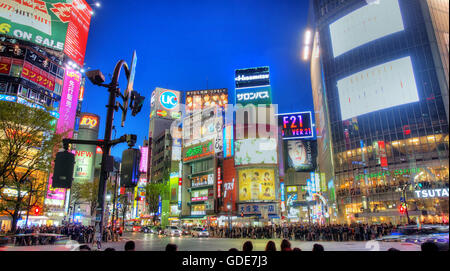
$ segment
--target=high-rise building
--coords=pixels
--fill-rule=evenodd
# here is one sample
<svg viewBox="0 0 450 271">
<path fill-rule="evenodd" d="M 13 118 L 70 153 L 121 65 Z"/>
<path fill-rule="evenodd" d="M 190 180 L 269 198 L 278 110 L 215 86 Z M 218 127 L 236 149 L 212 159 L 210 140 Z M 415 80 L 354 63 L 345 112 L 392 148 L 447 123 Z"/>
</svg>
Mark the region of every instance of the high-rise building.
<svg viewBox="0 0 450 271">
<path fill-rule="evenodd" d="M 449 1 L 431 0 L 380 0 L 376 1 L 346 0 L 314 0 L 310 6 L 310 27 L 305 33 L 303 58 L 311 61 L 311 75 L 315 112 L 316 110 L 319 168 L 325 175 L 331 198 L 335 196 L 334 207 L 341 222 L 389 222 L 398 223 L 410 220 L 424 222 L 439 222 L 448 221 L 449 207 L 448 196 L 449 174 L 448 91 Z M 407 213 L 400 206 L 406 206 Z"/>
<path fill-rule="evenodd" d="M 278 153 L 278 127 L 276 119 L 276 109 L 272 104 L 269 67 L 255 67 L 257 68 L 236 69 L 235 74 L 236 113 L 235 120 L 234 160 L 236 174 L 237 194 L 236 202 L 237 214 L 242 223 L 252 220 L 261 224 L 280 219 L 279 188 Z"/>
<path fill-rule="evenodd" d="M 186 91 L 186 114 L 183 118 L 182 123 L 182 151 L 181 155 L 182 167 L 180 179 L 181 218 L 184 224 L 193 225 L 201 224 L 205 225 L 218 224 L 220 208 L 222 206 L 224 190 L 223 185 L 223 131 L 225 116 L 225 112 L 228 102 L 228 89 L 207 89 L 203 90 Z"/>
</svg>

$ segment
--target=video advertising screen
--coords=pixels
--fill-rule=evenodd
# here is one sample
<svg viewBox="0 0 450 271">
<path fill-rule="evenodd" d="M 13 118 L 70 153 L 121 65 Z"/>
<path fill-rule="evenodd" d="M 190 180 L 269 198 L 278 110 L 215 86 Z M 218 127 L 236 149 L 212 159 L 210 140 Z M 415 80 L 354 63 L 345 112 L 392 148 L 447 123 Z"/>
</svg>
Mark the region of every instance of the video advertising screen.
<svg viewBox="0 0 450 271">
<path fill-rule="evenodd" d="M 239 180 L 239 201 L 264 200 L 275 200 L 275 179 L 274 170 L 272 169 L 254 168 L 256 169 L 248 169 L 240 170 L 238 174 Z"/>
<path fill-rule="evenodd" d="M 408 56 L 373 67 L 354 74 L 337 81 L 342 120 L 346 120 L 357 116 L 384 109 L 396 106 L 419 101 L 418 93 L 412 65 L 411 58 Z"/>
<path fill-rule="evenodd" d="M 362 45 L 388 35 L 404 30 L 404 27 L 398 0 L 378 0 L 364 6 L 337 20 L 329 25 L 332 44 L 332 48 L 334 57 L 337 57 L 349 51 Z"/>
<path fill-rule="evenodd" d="M 250 139 L 237 140 L 235 143 L 235 165 L 261 164 L 277 164 L 277 146 L 276 139 L 272 138 L 252 138 Z"/>
<path fill-rule="evenodd" d="M 287 168 L 291 168 L 298 172 L 308 171 L 313 171 L 316 167 L 317 145 L 315 140 L 285 140 L 284 143 L 285 150 L 284 152 L 286 157 L 285 160 L 285 164 Z"/>
</svg>

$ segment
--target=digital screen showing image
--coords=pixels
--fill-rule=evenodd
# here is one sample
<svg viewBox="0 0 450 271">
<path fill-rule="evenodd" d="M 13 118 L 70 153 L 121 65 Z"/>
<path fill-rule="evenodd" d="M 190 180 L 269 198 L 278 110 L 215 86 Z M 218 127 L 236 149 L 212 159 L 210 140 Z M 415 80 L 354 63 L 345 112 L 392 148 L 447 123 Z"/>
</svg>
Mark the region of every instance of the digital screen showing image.
<svg viewBox="0 0 450 271">
<path fill-rule="evenodd" d="M 286 170 L 290 168 L 294 169 L 296 172 L 311 171 L 316 168 L 317 144 L 317 142 L 312 140 L 289 140 L 284 142 L 285 146 L 285 150 L 286 160 L 285 165 L 287 166 Z"/>
<path fill-rule="evenodd" d="M 272 138 L 253 138 L 240 140 L 235 141 L 235 165 L 261 164 L 276 164 L 278 159 L 277 158 L 277 144 L 276 139 Z"/>
<path fill-rule="evenodd" d="M 411 58 L 408 56 L 378 65 L 354 74 L 337 81 L 342 120 L 346 120 L 361 115 L 380 110 L 400 105 L 419 101 L 418 93 L 412 65 Z"/>
<path fill-rule="evenodd" d="M 268 169 L 257 168 L 253 169 L 248 169 L 240 170 L 238 174 L 239 178 L 239 201 L 247 201 L 270 200 L 275 200 L 275 177 L 273 169 Z"/>
<path fill-rule="evenodd" d="M 368 4 L 348 14 L 329 25 L 333 52 L 334 57 L 337 57 L 349 51 L 362 45 L 391 34 L 404 30 L 404 28 L 399 4 L 397 0 L 378 0 Z"/>
<path fill-rule="evenodd" d="M 191 112 L 194 110 L 201 110 L 210 107 L 219 106 L 225 108 L 228 103 L 228 89 L 207 89 L 209 90 L 187 91 L 186 94 L 186 111 Z"/>
</svg>

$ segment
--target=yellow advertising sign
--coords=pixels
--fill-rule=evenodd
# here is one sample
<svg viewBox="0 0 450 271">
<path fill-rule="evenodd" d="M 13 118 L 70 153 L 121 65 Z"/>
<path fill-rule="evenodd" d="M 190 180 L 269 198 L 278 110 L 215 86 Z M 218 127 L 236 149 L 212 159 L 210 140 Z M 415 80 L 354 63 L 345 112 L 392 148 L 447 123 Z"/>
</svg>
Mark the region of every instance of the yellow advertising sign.
<svg viewBox="0 0 450 271">
<path fill-rule="evenodd" d="M 239 201 L 260 200 L 275 200 L 275 175 L 273 169 L 260 169 L 248 169 L 240 170 L 238 174 L 239 178 Z"/>
</svg>

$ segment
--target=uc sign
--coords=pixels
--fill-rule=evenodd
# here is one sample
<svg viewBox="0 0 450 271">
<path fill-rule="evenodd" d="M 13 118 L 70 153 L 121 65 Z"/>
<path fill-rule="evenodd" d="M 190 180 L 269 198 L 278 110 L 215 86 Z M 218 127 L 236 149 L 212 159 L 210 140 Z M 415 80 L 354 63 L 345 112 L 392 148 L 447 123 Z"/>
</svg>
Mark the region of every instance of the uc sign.
<svg viewBox="0 0 450 271">
<path fill-rule="evenodd" d="M 90 129 L 97 127 L 98 123 L 98 118 L 93 116 L 83 116 L 80 123 L 80 126 L 86 126 Z"/>
<path fill-rule="evenodd" d="M 165 108 L 169 110 L 174 109 L 178 104 L 178 99 L 176 94 L 172 92 L 168 91 L 164 91 L 166 92 L 161 93 L 160 98 L 160 104 Z"/>
</svg>

